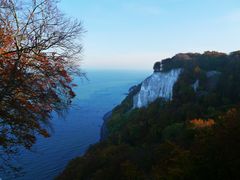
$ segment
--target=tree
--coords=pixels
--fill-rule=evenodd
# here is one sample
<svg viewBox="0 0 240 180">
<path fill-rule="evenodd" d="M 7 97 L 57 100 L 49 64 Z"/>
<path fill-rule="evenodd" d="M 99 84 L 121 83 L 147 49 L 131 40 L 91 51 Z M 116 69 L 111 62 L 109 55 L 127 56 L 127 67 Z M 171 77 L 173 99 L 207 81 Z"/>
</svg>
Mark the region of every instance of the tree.
<svg viewBox="0 0 240 180">
<path fill-rule="evenodd" d="M 75 95 L 72 89 L 72 75 L 81 75 L 79 68 L 79 57 L 82 47 L 79 38 L 83 31 L 81 23 L 76 20 L 69 19 L 64 16 L 57 7 L 58 2 L 54 0 L 1 0 L 0 3 L 0 149 L 5 155 L 0 156 L 4 162 L 7 155 L 16 153 L 19 147 L 30 149 L 35 142 L 37 133 L 47 138 L 49 136 L 48 125 L 50 121 L 52 111 L 59 112 L 70 105 L 72 99 Z"/>
</svg>

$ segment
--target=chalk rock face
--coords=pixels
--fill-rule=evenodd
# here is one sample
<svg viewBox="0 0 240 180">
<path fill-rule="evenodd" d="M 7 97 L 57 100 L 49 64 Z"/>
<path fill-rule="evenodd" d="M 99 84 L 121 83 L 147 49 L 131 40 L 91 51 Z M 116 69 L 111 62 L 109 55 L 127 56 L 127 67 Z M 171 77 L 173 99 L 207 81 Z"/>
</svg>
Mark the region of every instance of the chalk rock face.
<svg viewBox="0 0 240 180">
<path fill-rule="evenodd" d="M 199 87 L 199 80 L 196 80 L 194 84 L 193 83 L 192 88 L 194 89 L 195 93 Z"/>
<path fill-rule="evenodd" d="M 139 92 L 134 96 L 133 101 L 133 108 L 138 108 L 145 107 L 150 103 L 154 101 L 159 97 L 163 98 L 167 100 L 171 100 L 172 98 L 173 91 L 173 87 L 177 80 L 182 70 L 183 69 L 173 69 L 167 72 L 155 72 L 149 77 L 142 82 L 141 88 Z"/>
</svg>

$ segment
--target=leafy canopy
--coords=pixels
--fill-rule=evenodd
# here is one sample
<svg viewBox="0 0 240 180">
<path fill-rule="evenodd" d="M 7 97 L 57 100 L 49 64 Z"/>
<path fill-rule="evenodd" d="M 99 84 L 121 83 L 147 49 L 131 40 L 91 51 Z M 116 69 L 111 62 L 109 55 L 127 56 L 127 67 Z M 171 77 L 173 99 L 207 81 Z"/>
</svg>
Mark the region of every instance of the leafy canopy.
<svg viewBox="0 0 240 180">
<path fill-rule="evenodd" d="M 81 75 L 79 68 L 79 59 L 82 47 L 79 38 L 83 31 L 81 23 L 77 21 L 65 17 L 59 10 L 57 6 L 57 1 L 53 0 L 1 0 L 0 3 L 0 150 L 9 155 L 17 152 L 18 147 L 24 147 L 28 149 L 35 143 L 37 133 L 47 138 L 49 134 L 47 126 L 51 117 L 51 111 L 59 112 L 70 105 L 72 99 L 75 95 L 72 89 L 72 74 Z"/>
</svg>

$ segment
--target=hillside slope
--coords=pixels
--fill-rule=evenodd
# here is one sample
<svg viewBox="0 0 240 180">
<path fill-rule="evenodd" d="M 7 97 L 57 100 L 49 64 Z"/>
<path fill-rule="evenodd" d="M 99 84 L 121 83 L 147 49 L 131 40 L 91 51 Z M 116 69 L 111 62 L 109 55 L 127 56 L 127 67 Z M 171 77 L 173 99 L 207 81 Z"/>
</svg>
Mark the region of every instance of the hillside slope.
<svg viewBox="0 0 240 180">
<path fill-rule="evenodd" d="M 108 137 L 103 141 L 91 147 L 83 157 L 79 157 L 71 161 L 67 167 L 57 179 L 160 179 L 240 179 L 240 168 L 240 108 L 239 104 L 240 100 L 240 52 L 233 52 L 228 55 L 223 53 L 213 52 L 206 52 L 203 54 L 193 53 L 179 54 L 171 58 L 155 63 L 154 68 L 154 74 L 159 73 L 166 74 L 177 69 L 181 69 L 173 84 L 164 88 L 168 82 L 164 83 L 157 78 L 157 83 L 142 83 L 134 88 L 120 105 L 114 108 L 106 124 L 108 132 Z M 135 100 L 141 97 L 146 103 L 139 103 Z M 162 83 L 161 87 L 158 83 Z"/>
</svg>

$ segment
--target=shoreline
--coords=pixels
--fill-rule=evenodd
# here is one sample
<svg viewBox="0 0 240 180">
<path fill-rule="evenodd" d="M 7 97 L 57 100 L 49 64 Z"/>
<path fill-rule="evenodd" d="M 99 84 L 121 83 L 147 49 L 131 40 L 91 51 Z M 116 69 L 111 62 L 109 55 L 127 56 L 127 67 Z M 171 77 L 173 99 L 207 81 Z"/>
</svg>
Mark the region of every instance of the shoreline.
<svg viewBox="0 0 240 180">
<path fill-rule="evenodd" d="M 107 123 L 110 118 L 112 114 L 112 111 L 107 112 L 105 115 L 104 115 L 102 119 L 103 119 L 103 123 L 101 127 L 100 134 L 100 138 L 99 142 L 103 142 L 102 141 L 106 140 L 106 139 L 108 136 Z"/>
</svg>

